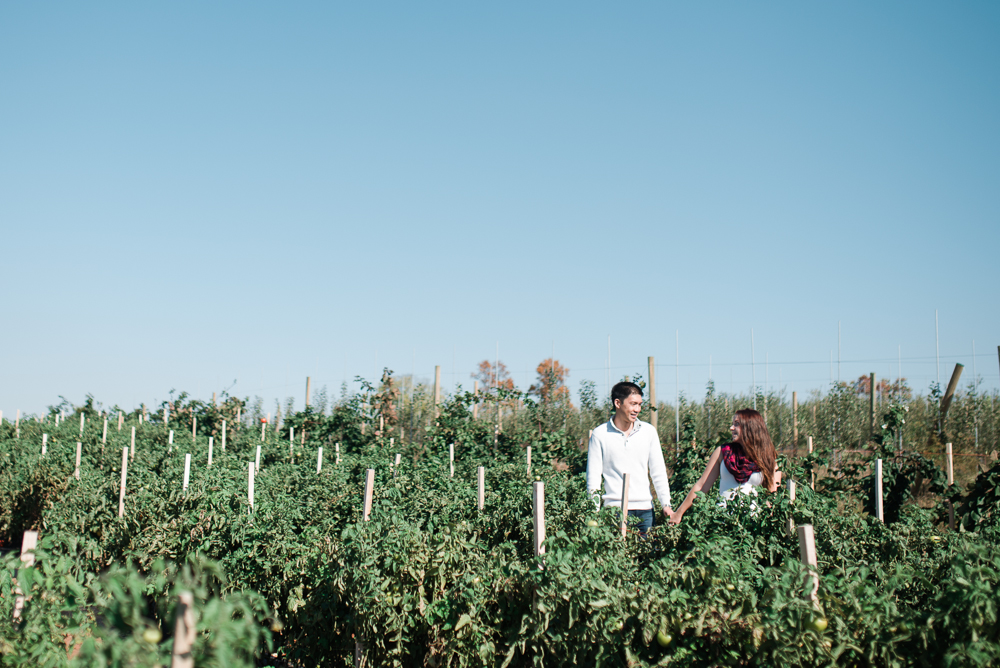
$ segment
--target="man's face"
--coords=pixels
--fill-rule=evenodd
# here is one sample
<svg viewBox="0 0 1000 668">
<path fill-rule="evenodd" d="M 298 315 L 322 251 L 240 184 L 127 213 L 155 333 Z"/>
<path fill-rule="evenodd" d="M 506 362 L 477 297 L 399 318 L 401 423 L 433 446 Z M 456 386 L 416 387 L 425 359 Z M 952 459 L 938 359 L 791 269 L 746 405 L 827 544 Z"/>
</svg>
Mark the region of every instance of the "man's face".
<svg viewBox="0 0 1000 668">
<path fill-rule="evenodd" d="M 618 414 L 629 422 L 634 422 L 637 418 L 642 406 L 643 400 L 642 396 L 638 394 L 631 394 L 624 400 L 615 400 L 616 410 Z"/>
</svg>

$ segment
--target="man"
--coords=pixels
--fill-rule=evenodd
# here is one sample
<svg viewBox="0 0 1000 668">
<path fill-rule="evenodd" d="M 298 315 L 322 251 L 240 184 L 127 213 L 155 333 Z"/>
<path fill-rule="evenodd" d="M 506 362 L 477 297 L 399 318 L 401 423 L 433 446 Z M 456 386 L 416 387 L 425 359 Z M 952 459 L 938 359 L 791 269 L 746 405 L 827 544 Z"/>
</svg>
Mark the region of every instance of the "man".
<svg viewBox="0 0 1000 668">
<path fill-rule="evenodd" d="M 615 409 L 613 418 L 593 430 L 588 449 L 587 488 L 592 496 L 599 494 L 603 475 L 605 493 L 603 497 L 604 506 L 621 507 L 624 473 L 631 473 L 628 506 L 628 515 L 640 519 L 640 530 L 643 535 L 653 526 L 652 496 L 648 482 L 651 477 L 665 517 L 672 515 L 668 478 L 658 435 L 652 424 L 637 420 L 643 401 L 642 389 L 634 383 L 620 381 L 612 389 L 611 396 Z"/>
</svg>

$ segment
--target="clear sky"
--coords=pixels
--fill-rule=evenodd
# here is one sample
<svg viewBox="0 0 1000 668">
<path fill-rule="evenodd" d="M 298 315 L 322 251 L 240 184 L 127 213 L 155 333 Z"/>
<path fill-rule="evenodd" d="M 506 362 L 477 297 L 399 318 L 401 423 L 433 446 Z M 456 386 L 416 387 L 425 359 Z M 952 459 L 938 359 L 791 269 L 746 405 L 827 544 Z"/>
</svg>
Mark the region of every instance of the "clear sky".
<svg viewBox="0 0 1000 668">
<path fill-rule="evenodd" d="M 999 385 L 1000 316 L 995 293 L 1000 272 L 1000 4 L 993 2 L 656 2 L 620 3 L 0 3 L 0 223 L 4 304 L 0 343 L 0 410 L 38 412 L 62 395 L 79 404 L 89 391 L 106 405 L 151 403 L 177 388 L 204 398 L 231 385 L 234 394 L 303 399 L 305 376 L 331 388 L 385 366 L 429 380 L 439 363 L 447 387 L 465 384 L 478 361 L 499 355 L 525 388 L 537 363 L 553 354 L 569 368 L 572 387 L 589 377 L 604 391 L 610 335 L 612 376 L 645 370 L 647 355 L 657 356 L 659 398 L 702 393 L 710 371 L 722 390 L 749 388 L 752 328 L 757 383 L 803 392 L 828 385 L 841 322 L 841 377 L 870 373 L 907 376 L 923 392 L 935 377 L 935 309 L 939 312 L 942 383 L 956 361 L 976 367 L 986 389 Z"/>
</svg>

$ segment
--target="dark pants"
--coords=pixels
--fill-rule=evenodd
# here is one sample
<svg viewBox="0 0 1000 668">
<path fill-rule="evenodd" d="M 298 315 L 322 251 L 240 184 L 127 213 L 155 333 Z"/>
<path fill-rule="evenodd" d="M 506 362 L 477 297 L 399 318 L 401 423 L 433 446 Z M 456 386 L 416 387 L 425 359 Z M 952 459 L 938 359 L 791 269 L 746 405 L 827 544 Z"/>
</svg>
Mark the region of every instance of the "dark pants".
<svg viewBox="0 0 1000 668">
<path fill-rule="evenodd" d="M 638 518 L 640 522 L 638 529 L 641 535 L 645 536 L 649 529 L 654 526 L 654 513 L 653 509 L 647 509 L 645 510 L 629 510 L 628 514 L 630 518 Z"/>
</svg>

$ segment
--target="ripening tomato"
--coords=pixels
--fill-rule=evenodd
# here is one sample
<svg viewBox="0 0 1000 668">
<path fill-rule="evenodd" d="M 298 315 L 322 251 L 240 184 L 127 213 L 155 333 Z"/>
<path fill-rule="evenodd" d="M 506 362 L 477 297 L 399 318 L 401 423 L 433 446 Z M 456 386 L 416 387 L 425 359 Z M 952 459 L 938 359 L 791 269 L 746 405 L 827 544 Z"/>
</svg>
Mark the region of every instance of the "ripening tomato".
<svg viewBox="0 0 1000 668">
<path fill-rule="evenodd" d="M 656 636 L 656 640 L 660 646 L 665 648 L 671 644 L 673 638 L 670 634 L 664 631 L 659 631 Z"/>
<path fill-rule="evenodd" d="M 811 620 L 808 625 L 809 629 L 817 633 L 823 633 L 828 627 L 828 620 L 823 617 L 816 617 Z"/>
</svg>

